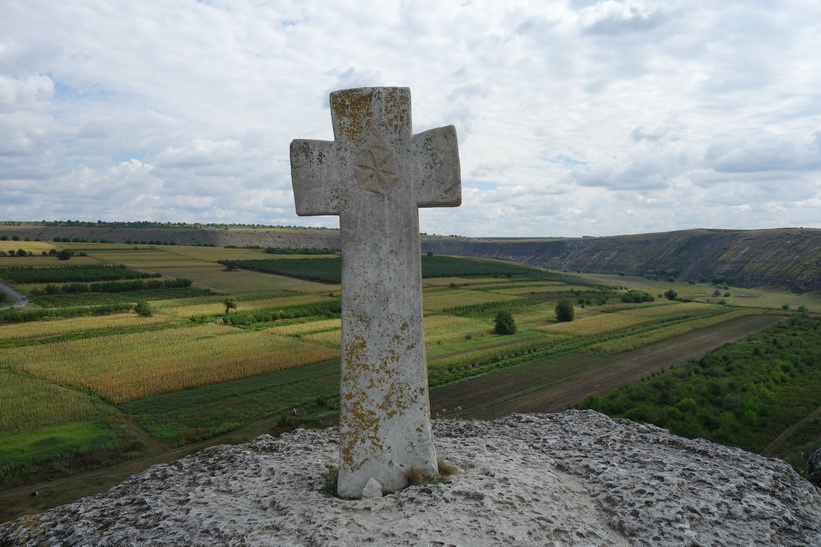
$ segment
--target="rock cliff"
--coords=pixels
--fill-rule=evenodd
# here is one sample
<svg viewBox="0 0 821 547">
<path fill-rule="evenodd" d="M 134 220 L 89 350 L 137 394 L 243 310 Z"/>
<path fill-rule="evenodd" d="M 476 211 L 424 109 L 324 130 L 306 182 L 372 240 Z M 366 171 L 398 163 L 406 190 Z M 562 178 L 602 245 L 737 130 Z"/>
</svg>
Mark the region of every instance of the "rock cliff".
<svg viewBox="0 0 821 547">
<path fill-rule="evenodd" d="M 277 439 L 265 435 L 246 445 L 213 447 L 173 463 L 155 466 L 104 493 L 52 510 L 0 525 L 0 545 L 358 545 L 367 543 L 401 545 L 821 545 L 821 490 L 797 475 L 786 463 L 715 444 L 673 436 L 659 428 L 611 418 L 591 411 L 567 411 L 559 414 L 516 415 L 490 422 L 439 421 L 435 425 L 438 455 L 462 468 L 448 483 L 415 486 L 377 498 L 349 501 L 322 494 L 323 476 L 336 462 L 337 430 L 312 431 L 300 430 Z"/>
<path fill-rule="evenodd" d="M 767 230 L 697 230 L 592 238 L 530 239 L 509 239 L 491 240 L 460 238 L 436 238 L 423 242 L 423 252 L 501 259 L 562 271 L 575 272 L 657 276 L 662 279 L 673 278 L 685 281 L 710 281 L 717 277 L 731 279 L 730 284 L 741 287 L 778 286 L 800 291 L 821 291 L 821 229 L 790 228 Z"/>
</svg>

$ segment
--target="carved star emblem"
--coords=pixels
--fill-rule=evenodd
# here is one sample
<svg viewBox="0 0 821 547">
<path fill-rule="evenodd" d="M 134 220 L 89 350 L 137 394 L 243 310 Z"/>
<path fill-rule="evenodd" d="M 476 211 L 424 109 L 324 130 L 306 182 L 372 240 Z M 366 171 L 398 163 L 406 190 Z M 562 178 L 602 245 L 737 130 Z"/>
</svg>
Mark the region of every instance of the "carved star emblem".
<svg viewBox="0 0 821 547">
<path fill-rule="evenodd" d="M 360 154 L 354 167 L 354 173 L 357 181 L 361 187 L 367 190 L 382 194 L 394 183 L 399 179 L 398 170 L 394 156 L 388 149 L 380 146 L 373 146 Z"/>
</svg>

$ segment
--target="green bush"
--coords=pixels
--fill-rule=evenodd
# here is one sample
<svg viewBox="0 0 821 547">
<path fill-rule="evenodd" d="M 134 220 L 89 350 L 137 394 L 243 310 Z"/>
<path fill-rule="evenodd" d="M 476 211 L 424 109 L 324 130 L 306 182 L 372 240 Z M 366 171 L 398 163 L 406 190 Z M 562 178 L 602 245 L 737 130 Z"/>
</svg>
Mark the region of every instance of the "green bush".
<svg viewBox="0 0 821 547">
<path fill-rule="evenodd" d="M 573 304 L 567 300 L 563 300 L 556 304 L 555 309 L 555 314 L 557 322 L 569 322 L 573 320 L 575 312 Z"/>
<path fill-rule="evenodd" d="M 153 315 L 153 311 L 151 307 L 147 301 L 140 301 L 135 305 L 134 309 L 137 314 L 142 317 L 149 317 Z"/>
<path fill-rule="evenodd" d="M 513 318 L 510 312 L 505 310 L 501 310 L 497 312 L 495 319 L 495 326 L 494 333 L 502 335 L 514 335 L 517 331 L 517 327 Z"/>
</svg>

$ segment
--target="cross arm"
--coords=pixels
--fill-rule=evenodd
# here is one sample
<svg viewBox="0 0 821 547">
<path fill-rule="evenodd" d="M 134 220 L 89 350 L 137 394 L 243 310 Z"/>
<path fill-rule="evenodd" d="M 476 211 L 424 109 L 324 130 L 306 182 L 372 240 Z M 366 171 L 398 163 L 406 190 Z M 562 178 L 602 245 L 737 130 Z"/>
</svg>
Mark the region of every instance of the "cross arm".
<svg viewBox="0 0 821 547">
<path fill-rule="evenodd" d="M 302 139 L 294 139 L 290 146 L 291 174 L 297 214 L 301 216 L 326 215 L 339 215 L 339 171 L 335 143 L 331 141 L 326 141 Z"/>
<path fill-rule="evenodd" d="M 413 155 L 416 160 L 414 164 L 414 179 L 418 181 L 417 196 L 417 206 L 423 207 L 459 206 L 461 202 L 461 176 L 456 131 L 454 125 L 450 125 L 413 135 L 412 140 Z"/>
</svg>

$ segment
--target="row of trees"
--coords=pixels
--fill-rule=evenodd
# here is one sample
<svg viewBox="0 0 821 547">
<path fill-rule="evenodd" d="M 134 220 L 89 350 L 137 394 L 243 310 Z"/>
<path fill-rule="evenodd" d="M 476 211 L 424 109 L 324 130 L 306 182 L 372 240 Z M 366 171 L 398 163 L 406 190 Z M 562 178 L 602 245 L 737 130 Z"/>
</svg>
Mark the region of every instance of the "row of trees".
<svg viewBox="0 0 821 547">
<path fill-rule="evenodd" d="M 19 283 L 55 283 L 78 282 L 90 282 L 157 278 L 162 276 L 158 273 L 149 273 L 133 270 L 123 265 L 82 264 L 78 265 L 50 266 L 46 267 L 23 266 L 0 268 L 0 277 Z"/>
<path fill-rule="evenodd" d="M 91 283 L 68 283 L 61 286 L 50 284 L 42 289 L 35 288 L 31 290 L 31 295 L 35 296 L 48 295 L 53 295 L 61 293 L 74 294 L 89 293 L 113 293 L 176 288 L 186 288 L 192 285 L 192 279 L 175 278 L 177 279 L 153 279 L 145 280 L 111 281 Z"/>
</svg>

